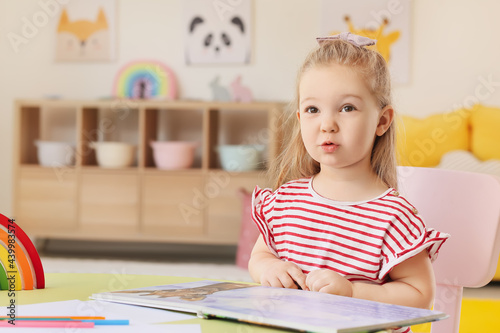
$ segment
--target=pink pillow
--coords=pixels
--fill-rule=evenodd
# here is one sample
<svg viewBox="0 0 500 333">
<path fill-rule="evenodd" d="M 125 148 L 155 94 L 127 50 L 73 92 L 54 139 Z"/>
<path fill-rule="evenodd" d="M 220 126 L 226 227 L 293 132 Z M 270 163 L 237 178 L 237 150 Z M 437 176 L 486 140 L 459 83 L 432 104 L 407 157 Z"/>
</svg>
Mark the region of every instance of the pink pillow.
<svg viewBox="0 0 500 333">
<path fill-rule="evenodd" d="M 251 208 L 252 194 L 245 189 L 241 188 L 238 192 L 242 202 L 242 216 L 240 233 L 236 256 L 236 265 L 241 268 L 248 269 L 248 262 L 250 258 L 251 252 L 256 241 L 260 233 L 257 227 L 253 221 L 251 213 Z"/>
</svg>

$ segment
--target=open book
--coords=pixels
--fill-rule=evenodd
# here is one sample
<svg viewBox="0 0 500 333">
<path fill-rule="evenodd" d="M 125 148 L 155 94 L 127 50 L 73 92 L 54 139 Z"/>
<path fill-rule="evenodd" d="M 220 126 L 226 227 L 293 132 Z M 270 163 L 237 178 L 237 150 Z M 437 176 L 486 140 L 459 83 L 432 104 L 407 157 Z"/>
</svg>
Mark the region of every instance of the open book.
<svg viewBox="0 0 500 333">
<path fill-rule="evenodd" d="M 446 314 L 435 311 L 387 304 L 323 293 L 291 289 L 264 287 L 250 284 L 209 281 L 192 282 L 94 294 L 90 298 L 100 300 L 158 308 L 194 313 L 201 317 L 229 319 L 264 325 L 314 332 L 366 332 L 402 326 L 407 326 L 446 318 Z"/>
</svg>

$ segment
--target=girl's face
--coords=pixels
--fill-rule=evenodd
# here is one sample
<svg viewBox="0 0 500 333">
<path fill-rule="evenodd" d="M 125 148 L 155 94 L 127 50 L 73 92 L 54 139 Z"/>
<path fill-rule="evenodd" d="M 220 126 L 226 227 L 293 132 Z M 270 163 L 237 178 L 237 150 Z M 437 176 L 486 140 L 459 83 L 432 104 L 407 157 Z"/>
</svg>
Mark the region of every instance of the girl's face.
<svg viewBox="0 0 500 333">
<path fill-rule="evenodd" d="M 306 149 L 312 158 L 321 164 L 321 171 L 326 168 L 341 169 L 353 167 L 360 167 L 365 170 L 371 170 L 370 158 L 375 137 L 384 133 L 389 128 L 393 115 L 393 109 L 389 106 L 380 111 L 376 100 L 359 74 L 348 67 L 336 64 L 331 64 L 326 66 L 316 66 L 309 69 L 302 75 L 299 87 L 299 109 L 297 113 L 300 123 L 302 138 Z"/>
</svg>

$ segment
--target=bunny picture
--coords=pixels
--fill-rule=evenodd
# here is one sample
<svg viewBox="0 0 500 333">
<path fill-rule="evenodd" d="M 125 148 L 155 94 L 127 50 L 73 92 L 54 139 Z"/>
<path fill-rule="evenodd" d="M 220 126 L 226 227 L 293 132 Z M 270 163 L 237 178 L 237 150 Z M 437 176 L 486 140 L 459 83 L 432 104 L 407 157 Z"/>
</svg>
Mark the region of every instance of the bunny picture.
<svg viewBox="0 0 500 333">
<path fill-rule="evenodd" d="M 241 76 L 237 76 L 233 82 L 231 84 L 231 89 L 233 100 L 237 102 L 242 102 L 246 103 L 254 101 L 253 100 L 253 95 L 251 90 L 247 87 L 242 85 L 241 82 Z"/>
<path fill-rule="evenodd" d="M 209 84 L 210 87 L 212 92 L 212 96 L 214 101 L 230 101 L 231 99 L 231 95 L 227 88 L 226 88 L 220 84 L 220 77 L 216 76 Z"/>
</svg>

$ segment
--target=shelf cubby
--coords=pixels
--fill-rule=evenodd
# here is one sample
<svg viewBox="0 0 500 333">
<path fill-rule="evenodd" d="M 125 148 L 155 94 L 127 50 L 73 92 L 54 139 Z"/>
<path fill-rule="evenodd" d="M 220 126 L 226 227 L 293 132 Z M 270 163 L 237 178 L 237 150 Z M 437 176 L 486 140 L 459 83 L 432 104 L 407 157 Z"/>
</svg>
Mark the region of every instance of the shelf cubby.
<svg viewBox="0 0 500 333">
<path fill-rule="evenodd" d="M 76 122 L 77 116 L 76 107 L 69 105 L 55 105 L 51 102 L 46 105 L 29 104 L 18 106 L 19 111 L 17 115 L 17 119 L 19 134 L 17 138 L 17 162 L 21 165 L 39 165 L 36 143 L 38 141 L 48 141 L 67 142 L 68 146 L 76 144 L 76 130 L 77 126 Z"/>
<path fill-rule="evenodd" d="M 202 168 L 203 150 L 204 133 L 203 124 L 203 108 L 187 108 L 179 107 L 171 107 L 160 109 L 153 109 L 149 108 L 144 110 L 144 139 L 142 144 L 142 148 L 145 153 L 143 159 L 145 168 L 156 168 L 153 156 L 153 150 L 150 143 L 153 141 L 185 141 L 194 142 L 198 144 L 195 154 L 194 165 L 190 168 L 198 169 Z"/>
<path fill-rule="evenodd" d="M 91 142 L 107 142 L 111 141 L 128 143 L 136 146 L 136 161 L 133 166 L 138 166 L 139 157 L 139 109 L 131 109 L 123 110 L 104 105 L 100 107 L 96 106 L 83 106 L 81 109 L 81 122 L 79 138 L 79 144 L 77 152 L 77 165 L 86 166 L 98 166 L 95 149 L 90 147 Z"/>
</svg>

